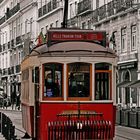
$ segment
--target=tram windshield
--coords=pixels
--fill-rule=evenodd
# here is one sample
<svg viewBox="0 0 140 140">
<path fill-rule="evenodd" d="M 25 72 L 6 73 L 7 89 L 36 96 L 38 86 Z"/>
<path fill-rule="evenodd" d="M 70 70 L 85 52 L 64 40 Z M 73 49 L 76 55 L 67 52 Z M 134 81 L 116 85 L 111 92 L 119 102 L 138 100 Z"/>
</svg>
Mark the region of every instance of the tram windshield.
<svg viewBox="0 0 140 140">
<path fill-rule="evenodd" d="M 63 65 L 58 63 L 47 63 L 49 64 L 44 64 L 44 73 L 45 77 L 44 86 L 44 96 L 47 97 L 62 97 L 62 75 Z"/>
<path fill-rule="evenodd" d="M 72 64 L 68 64 L 68 78 L 69 76 L 68 85 L 68 97 L 89 97 L 90 93 L 90 64 L 86 63 L 70 63 Z"/>
</svg>

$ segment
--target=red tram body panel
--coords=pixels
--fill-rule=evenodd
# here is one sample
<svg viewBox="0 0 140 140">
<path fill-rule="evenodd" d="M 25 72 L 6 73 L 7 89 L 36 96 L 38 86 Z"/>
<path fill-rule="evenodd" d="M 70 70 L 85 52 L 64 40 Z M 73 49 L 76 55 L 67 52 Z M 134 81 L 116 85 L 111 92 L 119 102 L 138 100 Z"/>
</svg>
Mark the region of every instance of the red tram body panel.
<svg viewBox="0 0 140 140">
<path fill-rule="evenodd" d="M 21 100 L 22 108 L 23 126 L 29 136 L 38 140 L 52 140 L 56 139 L 61 140 L 71 140 L 100 139 L 108 140 L 113 139 L 115 132 L 115 125 L 116 107 L 115 103 L 116 83 L 116 55 L 113 50 L 106 48 L 106 39 L 105 32 L 100 31 L 72 29 L 50 29 L 48 32 L 48 40 L 47 44 L 43 44 L 33 49 L 30 55 L 26 57 L 21 64 L 22 76 L 22 80 L 21 84 L 22 90 Z"/>
<path fill-rule="evenodd" d="M 39 130 L 41 135 L 40 138 L 42 140 L 44 140 L 48 138 L 48 131 L 46 125 L 51 119 L 51 121 L 55 121 L 59 118 L 57 118 L 57 114 L 60 114 L 64 112 L 65 111 L 76 111 L 78 110 L 78 106 L 77 103 L 47 103 L 43 104 L 43 102 L 40 106 L 40 120 Z M 94 111 L 99 113 L 103 113 L 104 114 L 103 117 L 105 120 L 110 120 L 112 125 L 113 126 L 114 126 L 114 122 L 115 124 L 113 117 L 114 119 L 115 114 L 111 112 L 114 112 L 113 104 L 111 103 L 81 103 L 80 105 L 80 109 L 83 111 Z M 112 131 L 114 131 L 114 130 L 112 127 Z M 97 117 L 96 119 L 98 119 Z M 111 132 L 113 133 L 115 132 Z"/>
</svg>

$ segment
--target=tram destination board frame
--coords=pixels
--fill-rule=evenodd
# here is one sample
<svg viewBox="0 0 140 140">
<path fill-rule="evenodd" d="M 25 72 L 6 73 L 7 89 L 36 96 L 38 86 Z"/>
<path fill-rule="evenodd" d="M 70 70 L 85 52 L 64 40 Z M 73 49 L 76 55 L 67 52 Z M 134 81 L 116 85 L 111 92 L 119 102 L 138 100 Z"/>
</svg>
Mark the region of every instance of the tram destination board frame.
<svg viewBox="0 0 140 140">
<path fill-rule="evenodd" d="M 105 47 L 106 47 L 106 33 L 105 31 L 101 31 L 85 30 L 75 30 L 71 29 L 73 30 L 68 30 L 64 29 L 64 30 L 55 29 L 52 29 L 48 30 L 48 47 L 49 47 L 54 44 L 62 42 L 75 41 L 91 42 L 101 45 Z"/>
</svg>

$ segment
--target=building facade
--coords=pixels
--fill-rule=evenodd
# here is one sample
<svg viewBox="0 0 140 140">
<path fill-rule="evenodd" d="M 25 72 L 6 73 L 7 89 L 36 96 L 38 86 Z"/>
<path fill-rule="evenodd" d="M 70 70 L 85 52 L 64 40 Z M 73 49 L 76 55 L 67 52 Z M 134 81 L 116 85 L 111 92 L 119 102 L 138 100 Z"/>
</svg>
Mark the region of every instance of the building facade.
<svg viewBox="0 0 140 140">
<path fill-rule="evenodd" d="M 140 107 L 140 91 L 139 87 L 140 71 L 140 52 L 139 48 L 140 42 L 139 43 L 140 37 L 140 0 L 69 0 L 68 9 L 68 22 L 67 20 L 68 27 L 77 28 L 99 30 L 105 30 L 107 39 L 106 47 L 111 47 L 116 53 L 118 57 L 118 72 L 116 73 L 117 77 L 117 103 L 123 107 L 131 107 L 136 106 Z M 12 98 L 21 90 L 20 85 L 21 79 L 20 64 L 23 58 L 30 53 L 31 48 L 36 47 L 36 39 L 41 31 L 45 36 L 48 29 L 55 27 L 61 27 L 63 19 L 64 0 L 0 0 L 0 74 L 1 84 L 4 89 L 4 93 L 8 96 Z"/>
<path fill-rule="evenodd" d="M 84 1 L 80 1 L 77 5 L 77 15 L 71 19 L 69 20 L 69 24 L 71 27 L 75 27 L 75 26 L 79 27 L 83 29 L 89 29 L 91 28 L 95 30 L 104 30 L 106 31 L 107 43 L 107 47 L 113 48 L 115 52 L 116 51 L 118 58 L 118 71 L 116 75 L 117 75 L 117 99 L 116 99 L 118 104 L 125 108 L 129 107 L 138 106 L 138 108 L 140 104 L 139 81 L 140 78 L 139 73 L 140 66 L 139 57 L 139 51 L 140 53 L 139 47 L 139 43 L 140 33 L 139 29 L 140 25 L 139 16 L 139 0 L 119 0 L 97 1 L 94 3 L 96 1 L 87 0 L 82 0 Z"/>
<path fill-rule="evenodd" d="M 30 40 L 34 39 L 35 41 L 36 33 L 37 35 L 36 30 L 32 30 L 36 25 L 37 24 L 32 21 L 36 20 L 36 14 L 32 14 L 32 13 L 36 13 L 36 5 L 34 1 L 30 0 L 26 1 L 20 0 L 1 0 L 0 3 L 0 63 L 1 87 L 2 85 L 4 91 L 2 92 L 5 94 L 10 98 L 12 103 L 16 102 L 16 97 L 21 91 L 21 77 L 20 64 L 25 55 L 26 51 L 24 50 L 29 50 L 29 46 L 30 45 L 26 46 L 27 38 L 29 41 L 27 42 L 33 42 Z"/>
</svg>

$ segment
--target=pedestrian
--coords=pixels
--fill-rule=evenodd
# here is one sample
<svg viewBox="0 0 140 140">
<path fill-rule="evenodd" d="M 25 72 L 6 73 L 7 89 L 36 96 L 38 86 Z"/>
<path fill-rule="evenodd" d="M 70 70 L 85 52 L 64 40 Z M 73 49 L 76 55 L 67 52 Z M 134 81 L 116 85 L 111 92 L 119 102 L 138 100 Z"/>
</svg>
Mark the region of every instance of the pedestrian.
<svg viewBox="0 0 140 140">
<path fill-rule="evenodd" d="M 14 108 L 15 99 L 14 92 L 12 92 L 11 97 L 11 101 L 12 111 Z"/>
</svg>

